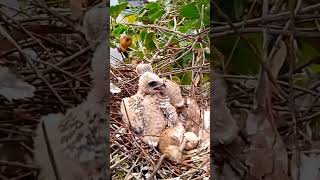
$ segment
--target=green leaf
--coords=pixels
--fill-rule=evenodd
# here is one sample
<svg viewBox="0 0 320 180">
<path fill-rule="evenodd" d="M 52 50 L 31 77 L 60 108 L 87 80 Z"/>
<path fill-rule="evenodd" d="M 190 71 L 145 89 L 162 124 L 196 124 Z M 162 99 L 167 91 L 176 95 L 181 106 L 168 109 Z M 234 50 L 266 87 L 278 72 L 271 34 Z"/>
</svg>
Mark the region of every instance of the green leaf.
<svg viewBox="0 0 320 180">
<path fill-rule="evenodd" d="M 151 14 L 149 12 L 148 18 L 153 22 L 154 22 L 162 16 L 165 12 L 164 10 L 159 10 Z"/>
<path fill-rule="evenodd" d="M 200 17 L 200 15 L 197 7 L 195 2 L 188 4 L 182 6 L 180 10 L 180 15 L 183 17 L 194 19 L 199 19 Z"/>
<path fill-rule="evenodd" d="M 302 87 L 306 87 L 308 80 L 307 76 L 304 75 L 306 74 L 298 73 L 300 74 L 295 74 L 293 78 L 294 84 L 294 85 Z"/>
<path fill-rule="evenodd" d="M 189 30 L 192 29 L 192 23 L 188 23 L 180 27 L 179 28 L 178 30 L 183 33 L 185 33 Z"/>
<path fill-rule="evenodd" d="M 236 48 L 232 57 L 228 65 L 227 70 L 228 73 L 233 73 L 247 75 L 255 75 L 258 73 L 260 65 L 258 60 L 250 46 L 248 45 L 248 41 L 249 41 L 254 44 L 252 45 L 262 52 L 261 51 L 262 39 L 262 35 L 257 33 L 257 34 L 244 35 L 247 40 L 240 39 L 238 44 L 237 48 Z M 230 55 L 237 38 L 239 37 L 235 36 L 225 36 L 227 37 L 217 38 L 213 41 L 214 45 L 225 57 L 225 63 L 224 61 L 225 64 Z"/>
<path fill-rule="evenodd" d="M 145 37 L 144 44 L 147 49 L 151 51 L 156 49 L 156 46 L 154 42 L 155 36 L 156 35 L 152 32 L 148 33 L 147 33 Z"/>
<path fill-rule="evenodd" d="M 173 76 L 172 79 L 172 81 L 177 83 L 180 84 L 181 84 L 180 78 L 177 76 Z"/>
<path fill-rule="evenodd" d="M 156 10 L 154 9 L 158 10 L 161 9 L 161 5 L 159 3 L 155 2 L 152 2 L 146 5 L 146 9 L 151 10 Z"/>
<path fill-rule="evenodd" d="M 159 48 L 163 48 L 166 44 L 165 42 L 159 42 L 158 45 Z"/>
<path fill-rule="evenodd" d="M 160 4 L 155 2 L 153 2 L 149 3 L 146 7 L 146 8 L 148 11 L 148 18 L 153 22 L 161 17 L 165 12 L 163 8 Z"/>
<path fill-rule="evenodd" d="M 144 57 L 144 55 L 142 51 L 135 51 L 137 55 L 138 55 L 140 59 L 143 59 Z"/>
<path fill-rule="evenodd" d="M 179 66 L 178 66 L 174 66 L 178 68 L 180 66 L 185 67 L 186 67 L 187 63 L 189 63 L 192 58 L 193 54 L 194 53 L 190 52 L 188 53 L 184 56 L 183 56 L 181 60 L 178 61 Z M 181 52 L 177 55 L 180 56 L 185 52 Z"/>
<path fill-rule="evenodd" d="M 126 27 L 124 25 L 120 24 L 118 24 L 114 30 L 112 32 L 113 34 L 118 36 L 119 35 L 123 33 L 125 30 L 126 32 Z"/>
<path fill-rule="evenodd" d="M 200 19 L 193 19 L 191 20 L 187 20 L 184 25 L 179 28 L 179 31 L 183 33 L 187 33 L 195 29 L 200 29 L 201 24 Z"/>
<path fill-rule="evenodd" d="M 210 75 L 208 74 L 204 74 L 202 81 L 205 82 L 210 82 Z"/>
<path fill-rule="evenodd" d="M 302 59 L 306 62 L 307 62 L 319 56 L 320 56 L 320 51 L 314 47 L 309 43 L 305 41 L 302 41 L 301 44 L 301 50 L 303 54 L 302 55 L 303 58 Z"/>
<path fill-rule="evenodd" d="M 143 43 L 145 38 L 146 37 L 147 31 L 147 30 L 148 29 L 142 29 L 140 32 L 140 38 Z"/>
<path fill-rule="evenodd" d="M 192 82 L 192 73 L 193 72 L 189 71 L 187 72 L 186 72 L 180 75 L 180 80 L 182 85 L 190 85 Z"/>
<path fill-rule="evenodd" d="M 206 6 L 205 6 L 204 10 L 204 14 L 203 21 L 205 26 L 210 26 L 210 7 Z"/>
<path fill-rule="evenodd" d="M 244 9 L 243 0 L 235 0 L 234 3 L 235 18 L 238 19 L 240 19 L 241 15 L 242 16 Z"/>
<path fill-rule="evenodd" d="M 318 64 L 312 64 L 314 65 L 310 66 L 310 70 L 314 73 L 316 74 L 320 74 L 320 65 Z"/>
<path fill-rule="evenodd" d="M 117 18 L 122 11 L 127 7 L 128 3 L 129 2 L 125 2 L 123 3 L 115 6 L 111 6 L 110 9 L 110 15 L 112 18 L 117 19 Z"/>
<path fill-rule="evenodd" d="M 135 31 L 132 29 L 130 28 L 126 30 L 126 34 L 128 35 L 132 35 L 131 36 L 135 34 Z"/>
</svg>

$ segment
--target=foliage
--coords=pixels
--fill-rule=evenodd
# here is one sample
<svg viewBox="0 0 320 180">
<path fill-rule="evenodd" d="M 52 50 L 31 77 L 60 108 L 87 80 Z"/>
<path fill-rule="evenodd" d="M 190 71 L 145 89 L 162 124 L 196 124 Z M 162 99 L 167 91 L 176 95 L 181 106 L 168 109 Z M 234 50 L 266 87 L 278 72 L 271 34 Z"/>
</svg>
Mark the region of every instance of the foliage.
<svg viewBox="0 0 320 180">
<path fill-rule="evenodd" d="M 192 62 L 194 59 L 193 52 L 204 52 L 204 57 L 202 63 L 207 62 L 206 58 L 209 56 L 209 39 L 207 35 L 210 24 L 210 12 L 209 1 L 192 0 L 176 1 L 165 0 L 146 4 L 142 7 L 132 7 L 126 2 L 111 7 L 110 12 L 112 19 L 110 26 L 111 32 L 110 37 L 111 40 L 110 45 L 114 48 L 119 41 L 121 35 L 124 34 L 132 36 L 133 42 L 129 53 L 131 58 L 128 60 L 128 64 L 134 57 L 152 63 L 154 67 L 165 64 L 157 71 L 166 71 L 180 68 L 184 68 L 197 65 L 194 63 L 200 63 L 200 61 Z M 190 85 L 193 77 L 191 71 L 181 73 L 176 73 L 173 79 L 185 85 Z M 197 43 L 193 44 L 196 38 L 200 39 Z M 205 32 L 197 36 L 193 35 L 201 32 Z M 187 39 L 186 35 L 191 35 Z M 158 53 L 158 57 L 154 55 Z M 180 57 L 177 61 L 174 60 Z"/>
</svg>

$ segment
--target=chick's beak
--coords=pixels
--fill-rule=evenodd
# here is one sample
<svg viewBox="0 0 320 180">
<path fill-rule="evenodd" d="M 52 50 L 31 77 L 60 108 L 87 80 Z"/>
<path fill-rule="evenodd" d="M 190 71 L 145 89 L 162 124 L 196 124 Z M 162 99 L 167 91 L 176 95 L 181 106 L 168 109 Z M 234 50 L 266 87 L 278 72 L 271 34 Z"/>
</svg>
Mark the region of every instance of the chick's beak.
<svg viewBox="0 0 320 180">
<path fill-rule="evenodd" d="M 166 90 L 166 85 L 163 83 L 159 83 L 158 85 L 153 88 L 155 90 L 160 92 L 160 93 L 164 92 L 165 88 Z"/>
</svg>

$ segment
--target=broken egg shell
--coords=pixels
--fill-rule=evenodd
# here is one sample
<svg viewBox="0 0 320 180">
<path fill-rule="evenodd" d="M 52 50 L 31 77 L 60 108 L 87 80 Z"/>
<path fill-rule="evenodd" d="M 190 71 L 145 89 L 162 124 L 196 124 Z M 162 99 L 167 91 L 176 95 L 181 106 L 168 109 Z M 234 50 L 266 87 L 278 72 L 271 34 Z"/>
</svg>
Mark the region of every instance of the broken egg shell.
<svg viewBox="0 0 320 180">
<path fill-rule="evenodd" d="M 184 132 L 184 137 L 187 141 L 184 149 L 189 151 L 190 150 L 195 149 L 198 144 L 199 140 L 198 136 L 195 133 L 191 132 L 186 132 L 185 134 Z"/>
</svg>

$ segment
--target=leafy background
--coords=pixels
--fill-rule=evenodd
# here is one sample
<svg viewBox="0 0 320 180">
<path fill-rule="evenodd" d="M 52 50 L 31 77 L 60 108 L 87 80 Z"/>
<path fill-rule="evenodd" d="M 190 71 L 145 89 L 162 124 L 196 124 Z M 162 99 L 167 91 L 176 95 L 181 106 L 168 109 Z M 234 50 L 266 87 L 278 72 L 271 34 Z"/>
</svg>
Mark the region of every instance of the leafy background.
<svg viewBox="0 0 320 180">
<path fill-rule="evenodd" d="M 227 148 L 219 146 L 215 148 L 214 158 L 217 178 L 236 179 L 306 179 L 315 180 L 320 178 L 316 170 L 320 165 L 320 156 L 316 153 L 307 153 L 319 151 L 319 126 L 320 122 L 319 115 L 319 72 L 320 49 L 319 16 L 317 12 L 320 8 L 319 2 L 311 0 L 275 0 L 271 1 L 259 0 L 217 0 L 211 2 L 213 9 L 211 23 L 211 42 L 213 59 L 212 63 L 222 74 L 227 83 L 227 105 L 240 129 L 239 136 Z M 213 113 L 213 122 L 217 119 Z M 265 15 L 266 23 L 262 22 Z M 267 70 L 274 77 L 269 76 Z M 229 125 L 225 125 L 226 132 Z M 278 98 L 280 93 L 283 98 Z M 267 13 L 263 14 L 265 8 Z"/>
<path fill-rule="evenodd" d="M 194 33 L 198 33 L 210 26 L 210 12 L 209 1 L 176 1 L 164 0 L 166 1 L 151 2 L 142 7 L 130 7 L 130 9 L 125 10 L 125 8 L 129 6 L 128 2 L 124 1 L 118 5 L 110 7 L 110 14 L 112 18 L 110 39 L 111 47 L 115 47 L 119 41 L 121 34 L 126 34 L 132 36 L 133 42 L 131 47 L 129 63 L 131 62 L 132 58 L 137 58 L 151 63 L 154 53 L 161 50 L 167 50 L 169 46 L 175 44 L 178 49 L 179 47 L 177 54 L 170 58 L 176 58 L 183 55 L 181 59 L 176 61 L 170 65 L 164 67 L 157 71 L 168 70 L 172 70 L 176 68 L 182 68 L 191 67 L 192 56 L 196 50 L 204 51 L 206 60 L 210 55 L 209 44 L 209 37 L 204 35 L 203 40 L 207 43 L 200 42 L 195 45 L 190 52 L 183 54 L 189 49 L 192 44 L 193 37 L 186 40 L 180 40 L 181 35 L 156 28 L 157 26 L 167 29 L 175 29 L 178 33 L 186 35 Z M 189 72 L 177 74 L 172 78 L 184 85 L 190 85 L 192 80 L 191 73 Z M 138 21 L 146 25 L 151 25 L 154 27 L 146 27 L 138 25 L 134 26 Z M 117 23 L 116 20 L 119 16 L 121 12 L 121 19 L 126 23 Z M 157 67 L 157 63 L 153 63 L 153 67 Z M 207 80 L 209 78 L 205 75 Z M 200 16 L 204 16 L 201 19 Z"/>
</svg>

